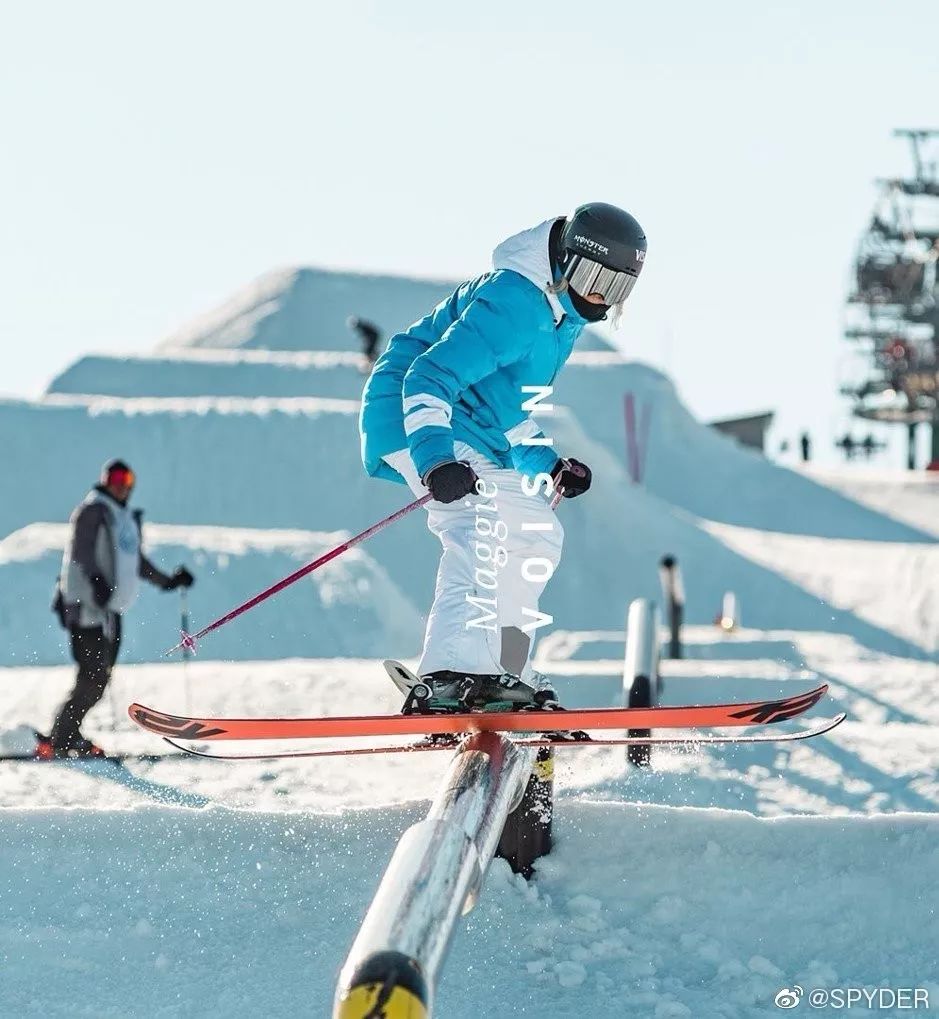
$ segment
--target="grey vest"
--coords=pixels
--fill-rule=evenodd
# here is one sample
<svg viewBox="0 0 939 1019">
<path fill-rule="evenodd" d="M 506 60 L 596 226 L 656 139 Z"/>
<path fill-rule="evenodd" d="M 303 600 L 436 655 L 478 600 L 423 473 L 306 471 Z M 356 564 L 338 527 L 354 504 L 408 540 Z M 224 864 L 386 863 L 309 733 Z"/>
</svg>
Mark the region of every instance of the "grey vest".
<svg viewBox="0 0 939 1019">
<path fill-rule="evenodd" d="M 95 490 L 90 493 L 77 510 L 76 514 L 90 504 L 98 504 L 103 508 L 102 525 L 96 532 L 93 556 L 97 571 L 114 590 L 107 606 L 101 607 L 95 602 L 89 578 L 77 560 L 75 545 L 76 533 L 74 526 L 64 553 L 60 587 L 64 603 L 74 613 L 73 605 L 78 607 L 77 627 L 109 626 L 109 614 L 123 614 L 135 601 L 139 590 L 140 530 L 132 510 L 111 498 L 106 494 Z"/>
</svg>

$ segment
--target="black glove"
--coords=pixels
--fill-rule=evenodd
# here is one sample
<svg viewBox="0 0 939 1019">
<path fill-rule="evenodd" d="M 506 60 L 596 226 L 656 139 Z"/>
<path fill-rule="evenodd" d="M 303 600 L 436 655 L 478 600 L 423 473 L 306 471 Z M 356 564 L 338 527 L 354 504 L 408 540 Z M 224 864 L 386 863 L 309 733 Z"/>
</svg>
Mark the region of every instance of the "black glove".
<svg viewBox="0 0 939 1019">
<path fill-rule="evenodd" d="M 180 587 L 188 588 L 192 586 L 194 582 L 194 578 L 190 571 L 185 567 L 181 566 L 176 569 L 170 580 L 166 590 L 174 590 Z"/>
<path fill-rule="evenodd" d="M 423 479 L 423 483 L 430 491 L 436 501 L 446 504 L 458 501 L 468 495 L 475 494 L 478 477 L 468 463 L 455 461 L 448 461 L 439 464 L 432 468 Z"/>
<path fill-rule="evenodd" d="M 565 498 L 572 498 L 584 493 L 590 488 L 592 477 L 591 469 L 581 462 L 574 459 L 559 459 L 551 473 L 555 483 L 555 490 L 560 492 Z"/>
<path fill-rule="evenodd" d="M 106 607 L 113 593 L 113 588 L 107 582 L 101 574 L 95 574 L 88 579 L 90 583 L 94 600 L 97 605 L 102 608 Z"/>
</svg>

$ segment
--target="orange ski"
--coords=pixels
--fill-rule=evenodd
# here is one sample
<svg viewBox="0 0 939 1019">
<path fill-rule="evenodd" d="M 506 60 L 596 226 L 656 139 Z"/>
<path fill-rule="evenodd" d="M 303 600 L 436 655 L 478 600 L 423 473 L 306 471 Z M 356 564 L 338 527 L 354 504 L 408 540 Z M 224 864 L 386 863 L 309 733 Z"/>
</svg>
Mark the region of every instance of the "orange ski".
<svg viewBox="0 0 939 1019">
<path fill-rule="evenodd" d="M 135 703 L 128 708 L 131 719 L 143 728 L 162 736 L 188 740 L 257 740 L 418 735 L 483 731 L 538 733 L 572 730 L 649 729 L 675 728 L 690 729 L 767 724 L 794 718 L 812 707 L 826 692 L 827 684 L 808 692 L 783 699 L 718 705 L 580 709 L 551 711 L 512 711 L 441 714 L 408 714 L 291 718 L 260 718 L 248 719 L 198 718 L 166 714 Z"/>
<path fill-rule="evenodd" d="M 590 749 L 638 745 L 698 748 L 704 745 L 730 745 L 764 743 L 786 743 L 804 740 L 827 733 L 844 721 L 846 715 L 842 713 L 829 720 L 824 720 L 811 727 L 792 732 L 780 732 L 768 730 L 732 735 L 692 734 L 684 736 L 661 736 L 657 735 L 614 738 L 564 739 L 558 733 L 554 736 L 526 737 L 514 740 L 515 746 Z M 313 758 L 456 750 L 461 738 L 454 736 L 452 741 L 431 742 L 427 740 L 399 745 L 354 745 L 297 751 L 246 753 L 211 752 L 188 747 L 165 736 L 165 741 L 177 750 L 198 758 L 229 761 L 246 760 L 279 760 L 289 758 Z"/>
</svg>

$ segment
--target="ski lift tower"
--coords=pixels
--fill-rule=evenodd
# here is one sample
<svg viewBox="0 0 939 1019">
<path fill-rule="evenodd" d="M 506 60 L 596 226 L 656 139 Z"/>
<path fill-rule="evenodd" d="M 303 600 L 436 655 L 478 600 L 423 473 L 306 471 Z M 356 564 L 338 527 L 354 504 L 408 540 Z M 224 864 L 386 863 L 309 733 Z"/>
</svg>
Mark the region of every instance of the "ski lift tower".
<svg viewBox="0 0 939 1019">
<path fill-rule="evenodd" d="M 912 151 L 913 173 L 910 177 L 878 180 L 880 192 L 869 226 L 859 242 L 855 259 L 853 288 L 847 299 L 845 338 L 853 343 L 864 364 L 863 378 L 841 391 L 852 400 L 852 413 L 861 419 L 906 425 L 908 436 L 908 468 L 915 469 L 915 435 L 920 424 L 932 425 L 930 468 L 939 470 L 939 284 L 937 280 L 937 258 L 939 254 L 939 176 L 935 159 L 928 161 L 927 155 L 939 156 L 939 130 L 903 129 L 893 133 L 908 140 Z"/>
</svg>

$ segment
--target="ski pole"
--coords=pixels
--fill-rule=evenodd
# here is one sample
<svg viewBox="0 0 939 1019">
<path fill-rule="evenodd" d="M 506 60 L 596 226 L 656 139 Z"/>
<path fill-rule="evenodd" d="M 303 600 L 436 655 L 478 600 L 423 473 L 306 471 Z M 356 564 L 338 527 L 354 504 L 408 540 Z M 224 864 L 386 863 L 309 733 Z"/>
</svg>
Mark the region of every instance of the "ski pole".
<svg viewBox="0 0 939 1019">
<path fill-rule="evenodd" d="M 188 646 L 183 647 L 183 679 L 186 714 L 191 714 L 191 692 L 189 660 L 192 656 L 192 649 Z M 188 634 L 190 623 L 189 616 L 187 588 L 181 586 L 180 590 L 181 634 Z"/>
<path fill-rule="evenodd" d="M 181 649 L 193 653 L 197 650 L 196 641 L 234 619 L 336 558 L 349 549 L 359 544 L 392 523 L 431 500 L 433 495 L 429 493 L 407 505 L 353 537 L 341 543 L 314 560 L 259 593 L 203 628 L 194 634 L 190 634 L 183 628 L 180 642 L 163 655 L 168 656 Z"/>
</svg>

